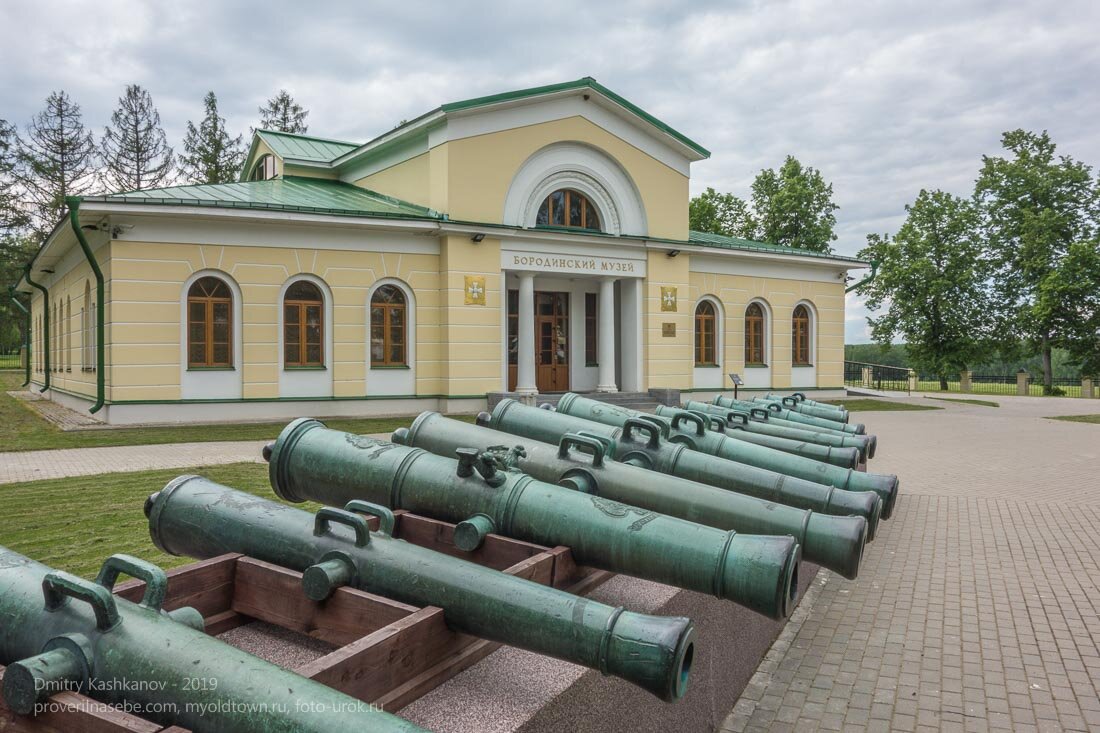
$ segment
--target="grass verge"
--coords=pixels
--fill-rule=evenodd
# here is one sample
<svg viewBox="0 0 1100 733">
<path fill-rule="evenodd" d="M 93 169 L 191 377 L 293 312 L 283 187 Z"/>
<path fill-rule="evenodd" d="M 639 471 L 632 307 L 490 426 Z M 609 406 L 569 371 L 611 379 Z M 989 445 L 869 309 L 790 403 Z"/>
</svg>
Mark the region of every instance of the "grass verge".
<svg viewBox="0 0 1100 733">
<path fill-rule="evenodd" d="M 194 424 L 175 426 L 63 431 L 43 419 L 25 403 L 8 395 L 7 391 L 17 389 L 22 382 L 22 373 L 0 373 L 0 452 L 53 449 L 160 444 L 186 442 L 204 442 L 234 440 L 274 440 L 288 421 L 239 424 L 226 423 L 210 424 Z M 328 427 L 360 434 L 385 433 L 410 424 L 413 417 L 390 417 L 386 418 L 333 419 L 324 421 Z M 455 419 L 472 422 L 475 417 L 455 415 Z"/>
<path fill-rule="evenodd" d="M 825 404 L 842 405 L 848 410 L 852 412 L 887 411 L 916 411 L 939 410 L 943 408 L 906 402 L 897 402 L 888 400 L 868 398 L 850 399 L 825 401 Z"/>
<path fill-rule="evenodd" d="M 1049 417 L 1048 419 L 1063 421 L 1086 423 L 1095 424 L 1100 424 L 1100 414 L 1088 414 L 1084 415 L 1077 415 L 1057 416 Z"/>
<path fill-rule="evenodd" d="M 926 399 L 955 403 L 991 407 L 996 408 L 1000 407 L 999 403 L 993 401 L 969 399 L 944 398 L 925 396 Z"/>
<path fill-rule="evenodd" d="M 269 485 L 266 464 L 241 463 L 216 466 L 158 470 L 45 480 L 0 485 L 0 499 L 3 503 L 5 517 L 0 526 L 0 544 L 40 562 L 88 578 L 94 578 L 104 559 L 114 553 L 124 552 L 168 568 L 192 562 L 190 558 L 169 556 L 159 551 L 151 541 L 143 508 L 146 497 L 180 474 L 197 473 L 240 490 L 277 500 Z M 318 504 L 299 505 L 309 511 L 316 511 Z"/>
</svg>

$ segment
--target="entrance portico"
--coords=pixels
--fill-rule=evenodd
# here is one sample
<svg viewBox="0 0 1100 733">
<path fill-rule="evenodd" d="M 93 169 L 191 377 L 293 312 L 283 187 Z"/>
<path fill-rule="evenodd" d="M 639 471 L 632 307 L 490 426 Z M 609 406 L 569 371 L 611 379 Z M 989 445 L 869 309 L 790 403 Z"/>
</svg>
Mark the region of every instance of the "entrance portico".
<svg viewBox="0 0 1100 733">
<path fill-rule="evenodd" d="M 530 398 L 542 392 L 579 391 L 614 392 L 641 388 L 642 286 L 647 264 L 643 252 L 615 251 L 613 257 L 600 254 L 569 254 L 507 249 L 502 251 L 502 266 L 505 291 L 505 359 L 503 378 L 505 390 Z"/>
</svg>

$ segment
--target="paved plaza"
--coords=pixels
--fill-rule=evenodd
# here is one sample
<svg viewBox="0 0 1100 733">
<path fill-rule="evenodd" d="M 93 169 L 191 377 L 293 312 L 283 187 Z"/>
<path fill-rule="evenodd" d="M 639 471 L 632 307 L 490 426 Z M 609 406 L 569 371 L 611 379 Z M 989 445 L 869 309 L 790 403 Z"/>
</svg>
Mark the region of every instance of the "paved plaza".
<svg viewBox="0 0 1100 733">
<path fill-rule="evenodd" d="M 1001 408 L 952 404 L 915 397 L 911 401 L 945 407 L 935 412 L 875 412 L 852 415 L 881 438 L 872 470 L 900 475 L 903 495 L 893 519 L 883 523 L 856 582 L 823 572 L 721 728 L 725 731 L 845 730 L 952 731 L 1100 730 L 1100 425 L 1045 420 L 1042 416 L 1100 412 L 1100 400 L 991 397 Z"/>
</svg>

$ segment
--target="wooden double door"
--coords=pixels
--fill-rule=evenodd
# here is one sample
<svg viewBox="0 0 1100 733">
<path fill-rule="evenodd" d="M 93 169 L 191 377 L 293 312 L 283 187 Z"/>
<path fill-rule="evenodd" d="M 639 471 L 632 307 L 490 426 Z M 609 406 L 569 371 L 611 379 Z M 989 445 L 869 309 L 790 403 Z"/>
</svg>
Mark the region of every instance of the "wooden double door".
<svg viewBox="0 0 1100 733">
<path fill-rule="evenodd" d="M 553 392 L 568 391 L 570 383 L 569 372 L 569 292 L 534 292 L 534 319 L 536 386 L 539 392 Z M 508 330 L 509 342 L 509 391 L 515 390 L 517 379 L 518 349 L 518 292 L 513 290 L 509 292 Z"/>
</svg>

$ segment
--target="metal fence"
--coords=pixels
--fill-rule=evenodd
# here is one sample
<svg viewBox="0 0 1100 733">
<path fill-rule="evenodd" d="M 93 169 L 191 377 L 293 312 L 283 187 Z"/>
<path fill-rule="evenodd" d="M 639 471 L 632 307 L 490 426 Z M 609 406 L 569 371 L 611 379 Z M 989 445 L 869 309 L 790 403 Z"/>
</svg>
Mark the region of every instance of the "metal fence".
<svg viewBox="0 0 1100 733">
<path fill-rule="evenodd" d="M 1014 396 L 1018 394 L 1017 374 L 1001 375 L 971 374 L 970 379 L 970 390 L 964 390 L 958 374 L 948 377 L 947 392 L 983 395 L 997 395 Z M 1052 378 L 1053 396 L 1082 397 L 1082 380 L 1078 378 Z M 943 392 L 939 378 L 926 375 L 919 375 L 916 384 L 916 390 L 924 392 Z M 1027 394 L 1031 396 L 1041 396 L 1045 395 L 1042 377 L 1037 375 L 1029 375 L 1027 381 Z"/>
<path fill-rule="evenodd" d="M 909 373 L 908 368 L 860 362 L 844 361 L 844 382 L 846 386 L 868 388 L 880 391 L 887 391 L 910 392 Z"/>
<path fill-rule="evenodd" d="M 15 369 L 22 368 L 21 354 L 18 352 L 8 354 L 0 353 L 0 369 Z"/>
</svg>

